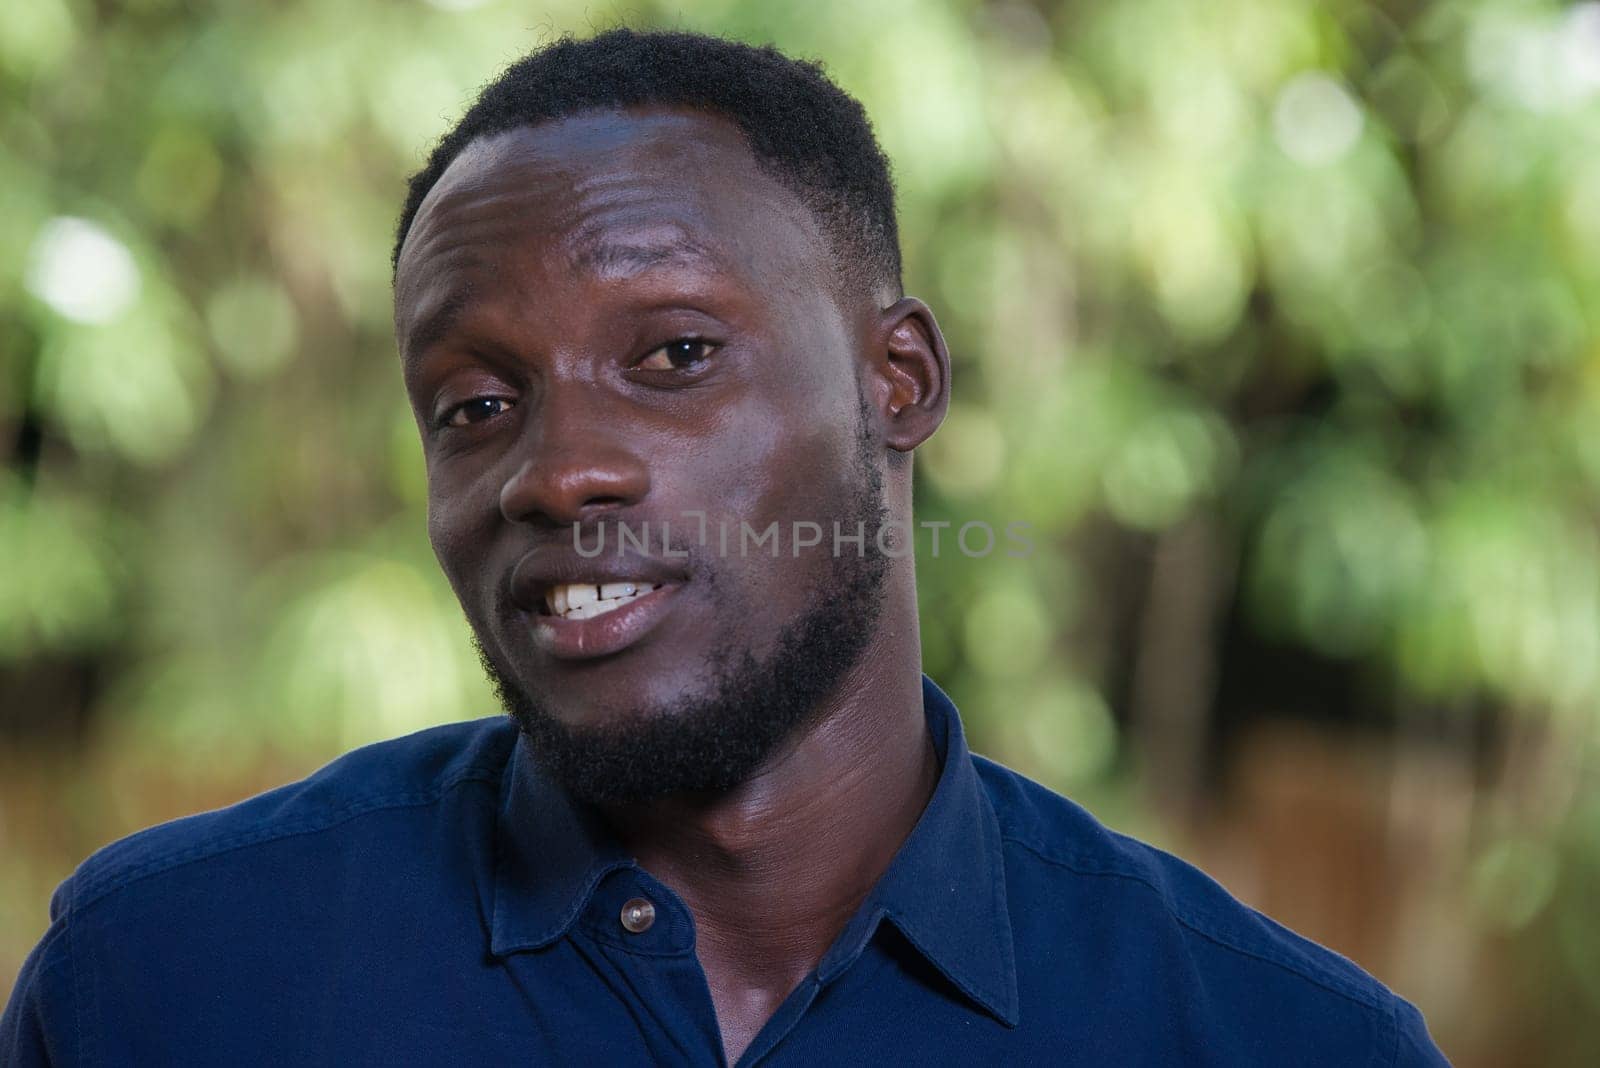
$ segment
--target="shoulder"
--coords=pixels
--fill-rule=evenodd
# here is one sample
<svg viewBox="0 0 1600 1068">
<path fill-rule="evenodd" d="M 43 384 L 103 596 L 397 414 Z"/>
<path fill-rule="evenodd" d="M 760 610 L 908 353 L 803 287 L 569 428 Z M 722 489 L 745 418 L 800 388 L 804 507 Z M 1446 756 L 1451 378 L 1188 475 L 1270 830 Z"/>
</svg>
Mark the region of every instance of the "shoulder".
<svg viewBox="0 0 1600 1068">
<path fill-rule="evenodd" d="M 1161 973 L 1150 980 L 1175 987 L 1201 987 L 1208 1000 L 1246 1017 L 1255 1014 L 1361 1021 L 1360 1030 L 1370 1037 L 1374 1064 L 1442 1064 L 1417 1010 L 1350 960 L 1292 931 L 1241 902 L 1197 868 L 1168 853 L 1105 827 L 1081 806 L 1002 765 L 975 755 L 973 759 L 996 813 L 1007 859 L 1008 880 L 1015 873 L 1021 886 L 1007 888 L 1015 902 L 1046 894 L 1050 901 L 1073 903 L 1067 925 L 1099 924 L 1096 935 L 1077 930 L 1069 937 L 1097 940 Z"/>
<path fill-rule="evenodd" d="M 370 814 L 433 804 L 468 782 L 498 782 L 516 737 L 515 727 L 505 717 L 491 717 L 432 728 L 350 751 L 307 777 L 224 808 L 174 820 L 137 832 L 103 847 L 81 863 L 63 888 L 72 908 L 80 911 L 129 884 L 215 857 L 352 823 Z"/>
<path fill-rule="evenodd" d="M 1141 911 L 1153 911 L 1189 932 L 1238 953 L 1271 962 L 1357 1002 L 1378 1007 L 1390 996 L 1386 989 L 1349 960 L 1298 935 L 1233 898 L 1225 889 L 1197 868 L 1170 854 L 1105 827 L 1081 806 L 1003 766 L 980 756 L 973 759 L 994 803 L 1008 851 L 1022 850 L 1030 863 L 1056 869 L 1064 879 L 1106 881 L 1104 892 L 1123 898 Z"/>
<path fill-rule="evenodd" d="M 135 1035 L 151 1020 L 165 1021 L 155 1039 L 184 1034 L 199 1006 L 219 1002 L 225 989 L 249 1001 L 287 976 L 315 975 L 317 955 L 347 964 L 360 946 L 381 945 L 397 931 L 443 927 L 437 902 L 470 892 L 473 879 L 492 861 L 492 835 L 501 779 L 518 732 L 504 717 L 450 724 L 357 749 L 300 780 L 224 808 L 164 823 L 113 842 L 84 860 L 51 897 L 49 928 L 25 964 L 0 1023 L 0 1061 L 32 1064 L 86 1061 L 102 1035 Z M 451 919 L 470 931 L 475 915 Z"/>
</svg>

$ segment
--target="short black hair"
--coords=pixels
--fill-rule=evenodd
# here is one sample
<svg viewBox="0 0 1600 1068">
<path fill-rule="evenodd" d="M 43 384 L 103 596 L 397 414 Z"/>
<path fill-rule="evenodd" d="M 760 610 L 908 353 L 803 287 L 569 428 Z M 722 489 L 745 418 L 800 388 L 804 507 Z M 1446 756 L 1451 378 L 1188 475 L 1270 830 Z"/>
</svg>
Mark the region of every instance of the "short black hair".
<svg viewBox="0 0 1600 1068">
<path fill-rule="evenodd" d="M 819 219 L 844 279 L 875 289 L 886 286 L 900 295 L 901 261 L 891 171 L 861 104 L 830 81 L 819 64 L 792 59 L 771 46 L 757 47 L 705 34 L 614 29 L 585 40 L 565 37 L 518 60 L 481 91 L 473 105 L 434 148 L 424 168 L 411 178 L 392 253 L 394 266 L 421 203 L 450 164 L 474 140 L 518 128 L 535 126 L 589 110 L 643 107 L 680 107 L 721 115 L 739 126 L 759 167 L 797 195 Z"/>
</svg>

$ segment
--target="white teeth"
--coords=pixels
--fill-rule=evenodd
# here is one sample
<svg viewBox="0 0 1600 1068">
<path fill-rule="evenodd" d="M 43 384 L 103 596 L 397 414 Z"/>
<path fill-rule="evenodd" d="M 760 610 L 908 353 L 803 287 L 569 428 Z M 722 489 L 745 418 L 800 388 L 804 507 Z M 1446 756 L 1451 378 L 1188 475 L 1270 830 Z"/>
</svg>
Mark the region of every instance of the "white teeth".
<svg viewBox="0 0 1600 1068">
<path fill-rule="evenodd" d="M 552 587 L 546 594 L 546 606 L 552 614 L 570 620 L 588 619 L 610 612 L 660 587 L 661 585 L 631 582 L 617 582 L 602 584 L 566 584 Z"/>
</svg>

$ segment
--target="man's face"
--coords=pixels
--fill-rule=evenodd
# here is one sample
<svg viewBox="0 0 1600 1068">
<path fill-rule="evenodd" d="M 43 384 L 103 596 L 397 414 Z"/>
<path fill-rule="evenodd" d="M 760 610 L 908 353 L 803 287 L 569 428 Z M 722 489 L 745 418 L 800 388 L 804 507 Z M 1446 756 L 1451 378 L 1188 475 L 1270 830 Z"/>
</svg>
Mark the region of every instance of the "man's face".
<svg viewBox="0 0 1600 1068">
<path fill-rule="evenodd" d="M 871 541 L 882 507 L 880 461 L 867 433 L 859 356 L 876 308 L 839 297 L 834 261 L 814 218 L 793 194 L 759 171 L 735 126 L 685 111 L 595 112 L 474 143 L 448 169 L 418 211 L 398 264 L 395 311 L 407 389 L 422 434 L 428 474 L 430 538 L 509 708 L 548 750 L 579 793 L 616 799 L 731 785 L 795 728 L 797 719 L 860 652 L 872 625 L 884 563 Z M 832 553 L 832 523 L 867 522 L 867 559 Z M 794 553 L 794 522 L 819 523 L 824 544 Z M 779 555 L 745 537 L 778 524 Z M 620 524 L 649 542 L 647 554 L 620 538 Z M 571 606 L 599 586 L 600 608 Z"/>
</svg>

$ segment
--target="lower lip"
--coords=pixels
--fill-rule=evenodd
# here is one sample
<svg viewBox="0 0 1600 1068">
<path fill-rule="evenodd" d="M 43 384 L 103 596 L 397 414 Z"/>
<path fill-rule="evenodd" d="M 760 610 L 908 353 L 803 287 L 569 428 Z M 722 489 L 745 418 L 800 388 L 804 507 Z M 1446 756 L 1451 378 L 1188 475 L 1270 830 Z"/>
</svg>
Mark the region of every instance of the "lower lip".
<svg viewBox="0 0 1600 1068">
<path fill-rule="evenodd" d="M 594 659 L 619 653 L 644 638 L 670 611 L 673 597 L 680 587 L 676 585 L 667 585 L 638 597 L 622 607 L 592 618 L 574 620 L 552 615 L 533 616 L 533 636 L 536 646 L 555 659 L 572 661 Z"/>
</svg>

